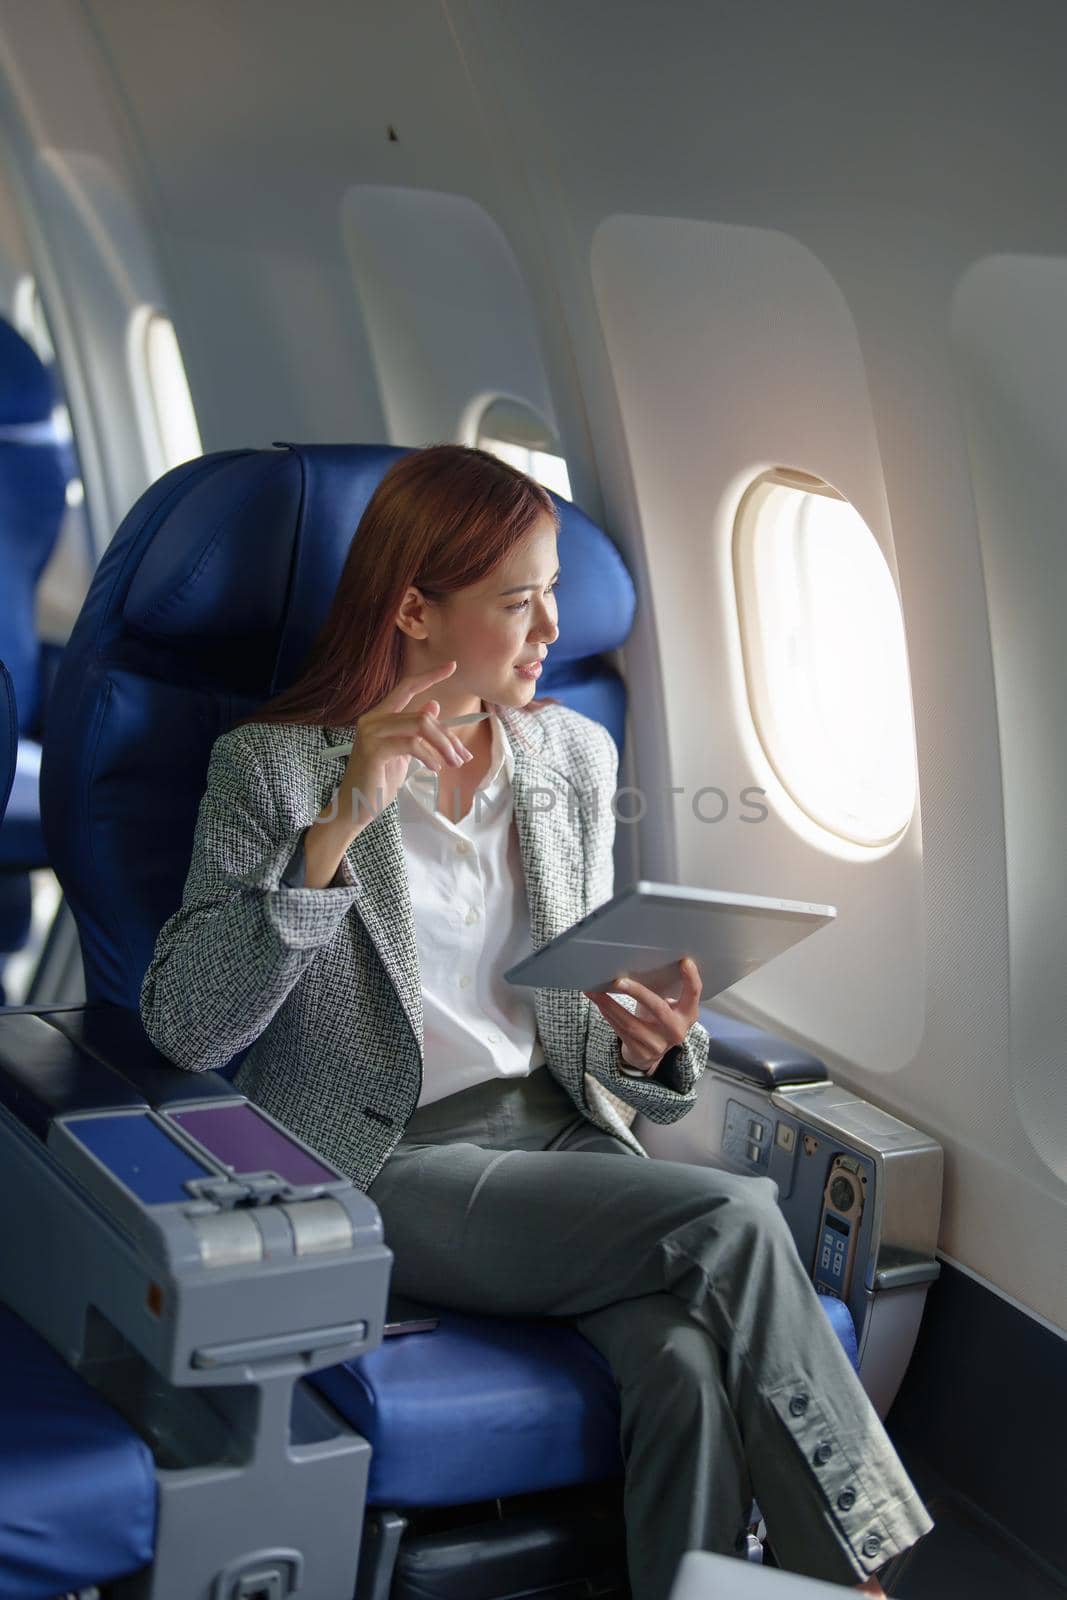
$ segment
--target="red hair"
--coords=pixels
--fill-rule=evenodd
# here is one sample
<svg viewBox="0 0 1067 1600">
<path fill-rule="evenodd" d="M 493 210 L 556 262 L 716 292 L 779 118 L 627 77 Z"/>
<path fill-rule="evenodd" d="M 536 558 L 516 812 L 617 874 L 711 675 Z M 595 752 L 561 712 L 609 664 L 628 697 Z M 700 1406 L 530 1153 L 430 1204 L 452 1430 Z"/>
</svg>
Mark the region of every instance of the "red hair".
<svg viewBox="0 0 1067 1600">
<path fill-rule="evenodd" d="M 549 493 L 527 475 L 483 450 L 453 444 L 438 444 L 412 451 L 395 461 L 382 477 L 359 521 L 328 614 L 312 645 L 297 681 L 233 726 L 251 722 L 301 723 L 346 728 L 388 696 L 403 675 L 403 634 L 394 620 L 407 589 L 413 585 L 433 601 L 484 580 L 545 514 L 560 528 L 559 513 Z M 544 696 L 521 709 L 531 712 L 556 701 Z"/>
</svg>

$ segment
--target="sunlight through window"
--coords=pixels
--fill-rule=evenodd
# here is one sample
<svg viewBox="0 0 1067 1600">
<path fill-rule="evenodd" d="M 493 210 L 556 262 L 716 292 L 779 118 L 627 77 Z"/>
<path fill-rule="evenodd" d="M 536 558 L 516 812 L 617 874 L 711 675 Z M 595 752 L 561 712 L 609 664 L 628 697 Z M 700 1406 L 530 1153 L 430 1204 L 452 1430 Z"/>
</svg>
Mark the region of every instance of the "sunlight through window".
<svg viewBox="0 0 1067 1600">
<path fill-rule="evenodd" d="M 784 786 L 807 814 L 830 831 L 857 843 L 875 846 L 892 842 L 907 827 L 916 799 L 913 720 L 903 620 L 896 588 L 878 542 L 855 508 L 827 484 L 807 474 L 783 468 L 762 475 L 743 497 L 735 527 L 735 575 L 746 676 L 755 723 L 766 754 Z"/>
</svg>

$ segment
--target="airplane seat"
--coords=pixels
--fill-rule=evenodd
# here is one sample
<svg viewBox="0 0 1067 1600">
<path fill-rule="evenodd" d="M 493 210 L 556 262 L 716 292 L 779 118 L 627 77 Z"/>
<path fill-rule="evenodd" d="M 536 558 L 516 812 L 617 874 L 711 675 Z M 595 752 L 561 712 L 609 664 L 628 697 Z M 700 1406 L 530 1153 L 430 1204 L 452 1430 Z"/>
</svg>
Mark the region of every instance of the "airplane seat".
<svg viewBox="0 0 1067 1600">
<path fill-rule="evenodd" d="M 156 1527 L 155 1465 L 148 1444 L 30 1327 L 0 1301 L 0 1570 L 4 1600 L 41 1600 L 121 1579 L 152 1560 Z"/>
<path fill-rule="evenodd" d="M 0 572 L 4 587 L 4 603 L 0 610 L 0 654 L 11 673 L 19 715 L 16 766 L 6 819 L 0 829 L 0 979 L 5 957 L 23 947 L 30 931 L 32 907 L 30 870 L 49 865 L 40 823 L 38 788 L 45 697 L 42 652 L 35 625 L 35 590 L 55 547 L 64 516 L 66 485 L 72 471 L 70 447 L 56 436 L 51 414 L 55 400 L 52 378 L 30 345 L 0 317 Z M 5 997 L 0 984 L 0 1005 Z"/>
<path fill-rule="evenodd" d="M 148 1446 L 31 1327 L 0 1301 L 0 1568 L 6 1600 L 45 1600 L 59 1593 L 119 1578 L 145 1565 L 152 1557 L 156 1512 L 153 1460 Z M 0 823 L 4 817 L 18 758 L 18 719 L 14 683 L 6 664 L 0 660 Z"/>
<path fill-rule="evenodd" d="M 86 985 L 85 1026 L 60 1017 L 50 1024 L 103 1060 L 107 1049 L 89 1040 L 88 1021 L 114 1010 L 140 1039 L 139 992 L 161 923 L 180 905 L 211 746 L 236 721 L 295 680 L 328 608 L 354 531 L 379 479 L 403 450 L 391 446 L 293 446 L 277 450 L 236 450 L 198 458 L 166 473 L 133 507 L 99 565 L 60 665 L 45 743 L 41 791 L 43 824 L 50 856 L 78 926 Z M 506 1586 L 528 1571 L 532 1553 L 550 1546 L 545 1520 L 499 1519 L 480 1528 L 477 1549 L 466 1548 L 457 1575 L 455 1545 L 416 1538 L 398 1507 L 413 1513 L 603 1481 L 617 1489 L 622 1470 L 617 1394 L 607 1362 L 575 1329 L 545 1319 L 509 1320 L 432 1310 L 436 1328 L 391 1336 L 351 1360 L 315 1359 L 315 1390 L 374 1447 L 365 1493 L 373 1538 L 365 1539 L 359 1593 L 366 1600 L 403 1595 L 407 1559 L 419 1594 L 464 1593 L 471 1563 L 492 1556 Z M 615 546 L 578 508 L 559 500 L 568 584 L 560 593 L 561 635 L 542 690 L 603 721 L 622 745 L 626 691 L 603 653 L 623 643 L 634 613 L 633 585 Z M 155 1064 L 149 1098 L 226 1091 L 217 1074 L 190 1074 Z M 846 1306 L 828 1300 L 826 1310 L 856 1363 L 855 1331 Z M 560 1525 L 557 1544 L 564 1553 L 573 1530 Z"/>
</svg>

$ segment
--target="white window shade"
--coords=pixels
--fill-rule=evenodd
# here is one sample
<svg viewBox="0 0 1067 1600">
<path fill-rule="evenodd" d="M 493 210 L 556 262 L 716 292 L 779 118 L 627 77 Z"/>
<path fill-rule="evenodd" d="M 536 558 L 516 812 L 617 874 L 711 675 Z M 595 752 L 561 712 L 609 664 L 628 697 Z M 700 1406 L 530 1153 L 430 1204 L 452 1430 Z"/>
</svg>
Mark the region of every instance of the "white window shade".
<svg viewBox="0 0 1067 1600">
<path fill-rule="evenodd" d="M 758 479 L 742 500 L 735 528 L 735 574 L 745 671 L 754 721 L 768 760 L 799 808 L 830 832 L 860 845 L 884 846 L 900 836 L 910 820 L 916 796 L 913 720 L 903 621 L 896 588 L 877 541 L 855 508 L 819 478 L 781 468 Z"/>
<path fill-rule="evenodd" d="M 56 354 L 36 281 L 32 276 L 23 275 L 15 285 L 12 307 L 12 319 L 17 330 L 31 345 L 42 362 L 49 365 L 55 362 Z"/>
<path fill-rule="evenodd" d="M 202 454 L 203 449 L 185 369 L 173 324 L 170 319 L 151 307 L 141 307 L 132 322 L 130 332 L 131 367 L 144 441 L 153 477 Z"/>
<path fill-rule="evenodd" d="M 482 414 L 477 431 L 477 446 L 507 462 L 564 498 L 573 499 L 566 460 L 559 453 L 558 444 L 550 428 L 532 409 L 515 401 L 499 399 L 490 404 Z"/>
</svg>

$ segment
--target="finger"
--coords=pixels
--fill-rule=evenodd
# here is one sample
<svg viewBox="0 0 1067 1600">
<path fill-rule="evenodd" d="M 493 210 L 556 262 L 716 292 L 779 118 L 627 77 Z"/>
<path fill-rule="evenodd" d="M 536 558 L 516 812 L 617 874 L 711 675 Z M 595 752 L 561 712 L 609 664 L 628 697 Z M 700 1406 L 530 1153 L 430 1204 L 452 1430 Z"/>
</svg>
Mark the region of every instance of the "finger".
<svg viewBox="0 0 1067 1600">
<path fill-rule="evenodd" d="M 656 1029 L 642 1022 L 608 995 L 602 994 L 597 1002 L 603 1014 L 620 1038 L 633 1046 L 635 1054 L 647 1056 L 660 1055 L 680 1041 L 676 1034 L 676 1024 L 672 1015 L 666 1041 L 661 1036 L 662 1029 Z"/>
<path fill-rule="evenodd" d="M 434 701 L 421 708 L 418 714 L 421 738 L 431 741 L 440 752 L 444 760 L 454 766 L 463 766 L 467 759 L 466 747 L 437 721 L 438 704 Z M 427 708 L 431 703 L 435 709 L 431 714 Z"/>
<path fill-rule="evenodd" d="M 686 1034 L 696 1018 L 698 1009 L 695 1004 L 687 1009 L 678 1009 L 674 1002 L 660 1001 L 664 1009 L 651 1016 L 643 1015 L 644 1002 L 640 1001 L 636 1021 L 652 1029 L 661 1052 L 683 1042 Z M 630 993 L 625 984 L 633 984 L 652 1002 L 661 1000 L 657 994 L 632 980 L 622 980 L 623 992 Z M 626 1008 L 620 1007 L 627 1015 L 634 1016 Z"/>
<path fill-rule="evenodd" d="M 426 702 L 416 710 L 405 713 L 394 713 L 388 720 L 385 731 L 380 737 L 387 741 L 399 739 L 404 741 L 405 753 L 415 755 L 436 771 L 444 765 L 459 766 L 465 764 L 450 736 L 437 722 L 436 715 L 440 708 L 436 700 Z M 433 751 L 433 760 L 427 760 L 426 751 Z"/>
<path fill-rule="evenodd" d="M 613 984 L 612 988 L 634 999 L 652 1013 L 659 1022 L 673 1027 L 676 1002 L 669 1001 L 655 991 L 633 979 L 624 978 Z"/>
<path fill-rule="evenodd" d="M 452 760 L 451 753 L 445 754 L 432 737 L 421 735 L 417 724 L 413 729 L 400 728 L 379 734 L 379 745 L 390 759 L 395 756 L 415 756 L 426 766 L 437 773 L 445 766 L 459 764 Z"/>
<path fill-rule="evenodd" d="M 381 702 L 386 709 L 395 710 L 404 710 L 414 696 L 426 687 L 453 673 L 458 664 L 454 659 L 419 673 L 402 678 L 391 693 Z"/>
<path fill-rule="evenodd" d="M 444 759 L 438 749 L 430 740 L 418 736 L 413 743 L 417 748 L 413 751 L 424 764 L 435 772 L 440 773 L 445 764 Z"/>
<path fill-rule="evenodd" d="M 473 752 L 469 750 L 462 740 L 454 737 L 453 741 L 459 755 L 461 764 L 467 764 L 465 763 L 473 758 Z"/>
</svg>

